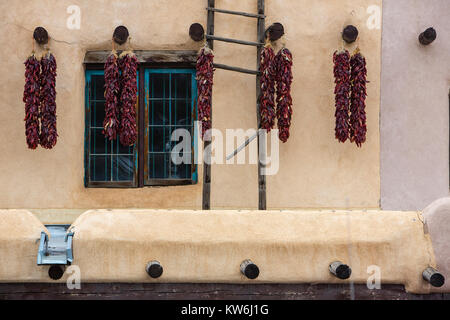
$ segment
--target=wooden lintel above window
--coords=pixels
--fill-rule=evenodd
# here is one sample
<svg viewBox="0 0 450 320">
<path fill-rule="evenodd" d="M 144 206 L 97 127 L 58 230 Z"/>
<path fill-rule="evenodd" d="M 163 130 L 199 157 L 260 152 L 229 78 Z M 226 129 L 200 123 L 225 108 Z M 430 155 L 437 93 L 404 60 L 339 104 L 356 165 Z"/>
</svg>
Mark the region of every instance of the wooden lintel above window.
<svg viewBox="0 0 450 320">
<path fill-rule="evenodd" d="M 197 55 L 197 50 L 134 50 L 135 53 L 140 63 L 196 63 Z M 87 51 L 84 60 L 84 64 L 99 63 L 105 63 L 107 58 L 111 53 L 111 51 L 105 50 L 99 51 Z M 119 53 L 122 51 L 118 51 Z"/>
</svg>

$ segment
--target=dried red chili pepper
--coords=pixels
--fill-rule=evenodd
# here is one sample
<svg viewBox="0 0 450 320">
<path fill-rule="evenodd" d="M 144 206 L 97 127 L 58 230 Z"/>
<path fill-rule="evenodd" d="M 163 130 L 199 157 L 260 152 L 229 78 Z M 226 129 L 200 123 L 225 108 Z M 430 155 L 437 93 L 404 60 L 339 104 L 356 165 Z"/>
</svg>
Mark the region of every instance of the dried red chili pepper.
<svg viewBox="0 0 450 320">
<path fill-rule="evenodd" d="M 261 76 L 259 81 L 261 88 L 261 94 L 259 97 L 259 111 L 261 124 L 261 128 L 266 129 L 268 133 L 272 130 L 275 124 L 275 79 L 276 75 L 275 62 L 275 54 L 270 44 L 266 44 L 261 52 L 261 60 L 259 70 L 261 72 Z"/>
<path fill-rule="evenodd" d="M 57 135 L 56 116 L 56 75 L 57 66 L 55 57 L 49 51 L 41 58 L 41 75 L 40 79 L 41 89 L 41 107 L 40 111 L 41 123 L 40 142 L 41 146 L 47 149 L 51 149 L 56 145 L 58 134 Z"/>
<path fill-rule="evenodd" d="M 23 101 L 25 104 L 25 117 L 26 141 L 29 148 L 35 150 L 39 144 L 39 117 L 40 95 L 40 62 L 38 61 L 33 53 L 25 62 L 25 84 L 24 88 Z"/>
<path fill-rule="evenodd" d="M 137 139 L 136 108 L 137 96 L 137 75 L 138 61 L 136 55 L 130 51 L 126 51 L 121 54 L 119 62 L 119 67 L 121 71 L 121 75 L 120 80 L 121 84 L 120 103 L 120 123 L 119 136 L 121 144 L 125 146 L 131 146 L 135 144 Z"/>
<path fill-rule="evenodd" d="M 344 143 L 349 138 L 349 100 L 351 87 L 350 78 L 350 53 L 346 50 L 339 52 L 336 51 L 333 56 L 334 67 L 335 87 L 334 94 L 335 92 L 335 105 L 336 109 L 335 114 L 336 119 L 335 136 L 340 142 Z"/>
<path fill-rule="evenodd" d="M 267 130 L 269 133 L 274 126 L 275 120 L 275 82 L 276 73 L 275 64 L 275 55 L 272 46 L 268 43 L 263 49 L 261 53 L 260 70 L 259 70 L 261 74 L 260 79 L 260 86 L 261 90 L 260 99 L 260 105 L 259 109 L 260 115 L 260 124 L 261 128 Z"/>
<path fill-rule="evenodd" d="M 118 62 L 118 58 L 117 53 L 113 51 L 106 61 L 104 67 L 105 89 L 105 118 L 103 122 L 103 135 L 110 140 L 115 140 L 119 129 L 119 105 L 120 83 Z"/>
<path fill-rule="evenodd" d="M 276 72 L 277 76 L 276 77 L 277 82 L 276 89 L 277 96 L 276 100 L 277 104 L 276 114 L 277 118 L 277 123 L 279 131 L 279 138 L 283 143 L 287 142 L 290 135 L 289 129 L 290 129 L 292 114 L 293 112 L 292 107 L 291 86 L 293 78 L 292 70 L 293 60 L 291 52 L 286 48 L 282 48 L 277 54 L 275 58 Z"/>
<path fill-rule="evenodd" d="M 351 83 L 352 87 L 350 109 L 350 140 L 355 143 L 360 148 L 366 140 L 366 135 L 367 129 L 366 122 L 365 101 L 367 96 L 366 91 L 367 76 L 366 61 L 364 57 L 357 51 L 351 58 L 350 62 L 351 68 Z"/>
<path fill-rule="evenodd" d="M 214 70 L 213 64 L 214 56 L 212 50 L 206 47 L 201 49 L 197 59 L 196 70 L 198 101 L 197 105 L 198 107 L 198 117 L 202 124 L 202 131 L 201 133 L 202 139 L 205 139 L 205 135 L 210 128 L 211 130 L 211 114 L 212 92 Z"/>
</svg>

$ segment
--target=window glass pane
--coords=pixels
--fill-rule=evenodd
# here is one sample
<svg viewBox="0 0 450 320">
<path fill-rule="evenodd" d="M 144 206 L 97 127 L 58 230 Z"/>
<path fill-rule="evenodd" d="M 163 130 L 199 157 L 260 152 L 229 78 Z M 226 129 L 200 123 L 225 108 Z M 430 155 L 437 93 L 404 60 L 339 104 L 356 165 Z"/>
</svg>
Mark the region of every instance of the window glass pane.
<svg viewBox="0 0 450 320">
<path fill-rule="evenodd" d="M 151 100 L 150 102 L 149 119 L 149 124 L 152 125 L 169 125 L 170 123 L 170 104 L 168 100 Z"/>
<path fill-rule="evenodd" d="M 104 137 L 106 136 L 102 133 L 103 129 L 92 129 L 92 127 L 90 131 L 91 133 L 91 137 L 90 150 L 91 154 L 106 154 L 111 152 L 111 145 L 108 139 Z"/>
<path fill-rule="evenodd" d="M 172 74 L 171 80 L 172 92 L 172 98 L 183 98 L 181 99 L 190 98 L 191 96 L 191 79 L 192 75 L 190 74 L 181 74 L 174 73 L 176 74 Z"/>
<path fill-rule="evenodd" d="M 171 148 L 170 143 L 170 130 L 168 127 L 164 127 L 160 126 L 162 127 L 150 127 L 149 130 L 149 152 L 169 152 Z"/>
<path fill-rule="evenodd" d="M 109 161 L 108 157 L 103 155 L 101 156 L 96 156 L 94 155 L 90 157 L 90 169 L 91 181 L 100 182 L 109 181 L 110 179 L 110 168 Z"/>
<path fill-rule="evenodd" d="M 105 100 L 104 95 L 105 80 L 103 75 L 92 75 L 91 80 L 92 86 L 91 91 L 92 99 L 99 100 Z"/>
<path fill-rule="evenodd" d="M 105 103 L 103 102 L 92 102 L 91 105 L 91 127 L 93 127 L 102 128 L 105 115 Z"/>
<path fill-rule="evenodd" d="M 164 179 L 168 178 L 168 173 L 167 175 L 169 164 L 170 166 L 168 154 L 162 153 L 155 153 L 149 155 L 149 162 L 148 166 L 149 170 L 149 179 Z"/>
<path fill-rule="evenodd" d="M 131 181 L 133 180 L 134 168 L 134 160 L 132 155 L 128 156 L 121 155 L 119 156 L 112 156 L 113 161 L 112 166 L 113 173 L 113 177 L 115 181 Z"/>
<path fill-rule="evenodd" d="M 111 141 L 102 134 L 105 114 L 104 83 L 104 75 L 90 74 L 90 94 L 88 103 L 90 107 L 87 111 L 91 113 L 87 115 L 88 123 L 86 123 L 89 134 L 87 144 L 89 168 L 89 181 L 96 182 L 120 182 L 125 181 L 130 182 L 134 181 L 135 161 L 135 151 L 134 146 L 122 146 L 118 135 L 116 140 Z M 91 73 L 98 73 L 98 71 L 87 71 L 87 74 Z"/>
<path fill-rule="evenodd" d="M 149 90 L 150 94 L 150 99 L 152 99 L 159 98 L 157 99 L 165 98 L 169 98 L 170 92 L 169 80 L 170 76 L 169 74 L 163 74 L 154 73 L 150 74 L 150 86 Z"/>
<path fill-rule="evenodd" d="M 191 162 L 192 158 L 191 149 L 192 142 L 181 151 L 178 157 L 187 156 L 187 162 L 183 164 L 176 164 L 172 162 L 171 152 L 175 146 L 181 142 L 181 138 L 177 141 L 171 141 L 171 135 L 177 129 L 187 129 L 191 134 L 193 123 L 192 114 L 193 112 L 192 81 L 195 81 L 195 73 L 184 73 L 172 72 L 168 69 L 162 70 L 149 69 L 149 73 L 147 90 L 150 92 L 148 104 L 148 153 L 147 157 L 148 175 L 147 179 L 191 179 L 192 175 L 192 167 Z"/>
<path fill-rule="evenodd" d="M 125 155 L 123 154 L 129 155 L 133 155 L 134 150 L 134 146 L 124 146 L 120 143 L 119 138 L 118 136 L 117 139 L 114 141 L 112 141 L 112 153 L 114 154 L 118 154 Z"/>
<path fill-rule="evenodd" d="M 178 125 L 187 126 L 191 124 L 191 100 L 182 100 L 179 99 L 172 101 L 172 125 Z"/>
</svg>

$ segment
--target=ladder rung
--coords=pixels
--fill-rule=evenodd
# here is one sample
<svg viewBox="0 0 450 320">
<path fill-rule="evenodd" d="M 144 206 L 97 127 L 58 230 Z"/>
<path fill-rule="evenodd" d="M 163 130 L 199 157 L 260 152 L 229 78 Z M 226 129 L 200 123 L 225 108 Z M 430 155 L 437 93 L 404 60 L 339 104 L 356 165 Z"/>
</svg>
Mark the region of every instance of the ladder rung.
<svg viewBox="0 0 450 320">
<path fill-rule="evenodd" d="M 228 14 L 244 16 L 246 17 L 259 18 L 263 19 L 266 17 L 265 15 L 248 13 L 244 12 L 235 11 L 220 9 L 213 8 L 211 7 L 207 7 L 206 10 L 215 12 Z"/>
<path fill-rule="evenodd" d="M 262 46 L 265 44 L 263 43 L 253 42 L 240 40 L 227 38 L 219 37 L 210 35 L 206 35 L 206 38 L 209 40 L 214 40 L 226 42 L 235 43 L 245 45 L 258 46 Z"/>
<path fill-rule="evenodd" d="M 214 63 L 214 67 L 220 69 L 239 72 L 248 74 L 259 75 L 260 73 L 259 71 L 251 70 L 237 67 L 229 66 L 227 65 Z"/>
</svg>

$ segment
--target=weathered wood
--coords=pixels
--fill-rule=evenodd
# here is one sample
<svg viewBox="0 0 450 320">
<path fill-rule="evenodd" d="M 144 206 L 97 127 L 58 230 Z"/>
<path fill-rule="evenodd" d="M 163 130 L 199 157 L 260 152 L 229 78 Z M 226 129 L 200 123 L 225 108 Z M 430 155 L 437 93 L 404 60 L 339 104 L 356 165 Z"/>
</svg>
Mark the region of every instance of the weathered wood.
<svg viewBox="0 0 450 320">
<path fill-rule="evenodd" d="M 211 152 L 211 141 L 204 141 L 203 146 L 204 153 L 203 166 L 203 180 L 202 203 L 202 210 L 210 210 L 211 208 Z M 210 36 L 214 35 L 214 11 L 207 11 L 207 35 L 205 36 Z M 214 40 L 207 38 L 207 42 L 210 49 L 213 50 L 214 46 Z M 213 8 L 215 7 L 215 0 L 208 0 L 208 7 Z M 211 115 L 210 117 L 212 126 L 212 105 L 211 108 Z"/>
<path fill-rule="evenodd" d="M 419 295 L 407 293 L 402 285 L 382 284 L 380 290 L 369 290 L 366 285 L 355 284 L 352 289 L 348 284 L 222 284 L 210 283 L 196 284 L 180 283 L 176 284 L 158 283 L 82 283 L 80 290 L 70 290 L 65 283 L 0 283 L 0 300 L 19 299 L 17 300 L 30 299 L 38 300 L 43 299 L 89 300 L 110 299 L 137 299 L 158 300 L 181 299 L 206 300 L 213 299 L 248 300 L 313 300 L 317 299 L 330 300 L 349 300 L 352 296 L 352 290 L 356 300 L 450 300 L 450 294 L 442 294 L 438 293 Z"/>
<path fill-rule="evenodd" d="M 264 42 L 254 42 L 242 40 L 227 38 L 209 35 L 205 35 L 208 40 L 215 40 L 224 42 L 233 43 L 244 45 L 255 46 L 264 46 Z"/>
<path fill-rule="evenodd" d="M 134 51 L 140 63 L 182 63 L 195 64 L 197 57 L 197 51 L 193 50 L 136 50 Z M 101 50 L 99 51 L 87 51 L 84 60 L 85 64 L 101 63 L 105 63 L 107 58 L 112 52 L 108 50 Z"/>
<path fill-rule="evenodd" d="M 265 172 L 266 150 L 266 135 L 258 134 L 258 203 L 258 210 L 266 210 L 266 179 Z M 256 78 L 256 96 L 257 102 L 256 106 L 257 118 L 257 127 L 259 131 L 261 127 L 260 106 L 260 97 L 261 93 L 260 80 L 260 74 Z M 258 42 L 265 42 L 265 19 L 261 17 L 258 21 Z M 258 14 L 265 15 L 265 5 L 264 0 L 258 0 Z M 262 47 L 257 47 L 257 70 L 260 70 L 260 64 Z"/>
<path fill-rule="evenodd" d="M 437 37 L 437 34 L 435 29 L 431 27 L 430 27 L 419 35 L 419 42 L 423 45 L 428 45 L 432 43 Z"/>
<path fill-rule="evenodd" d="M 205 37 L 205 33 L 204 29 L 202 25 L 198 23 L 192 23 L 189 29 L 189 34 L 192 40 L 197 41 L 202 41 Z"/>
<path fill-rule="evenodd" d="M 214 8 L 208 7 L 207 10 L 210 11 L 221 13 L 236 15 L 255 18 L 264 18 L 267 16 L 259 14 L 255 14 L 243 12 L 228 10 Z"/>
<path fill-rule="evenodd" d="M 220 69 L 221 69 L 243 73 L 257 75 L 259 75 L 260 72 L 255 70 L 246 69 L 238 67 L 229 66 L 227 65 L 214 63 L 214 67 Z"/>
<path fill-rule="evenodd" d="M 342 37 L 345 42 L 349 43 L 349 44 L 354 42 L 357 38 L 359 33 L 357 28 L 355 26 L 351 25 L 347 25 L 344 29 L 342 33 Z"/>
<path fill-rule="evenodd" d="M 145 100 L 146 102 L 145 89 L 145 73 L 144 68 L 141 64 L 139 67 L 139 83 L 142 85 L 139 85 L 139 89 L 138 116 L 138 141 L 136 147 L 138 147 L 138 175 L 137 179 L 138 187 L 140 188 L 144 187 L 144 183 L 145 181 L 144 177 L 145 159 L 145 155 L 143 151 L 145 146 Z"/>
<path fill-rule="evenodd" d="M 129 35 L 129 33 L 128 29 L 124 26 L 118 26 L 115 30 L 113 34 L 113 39 L 117 44 L 121 45 L 125 43 L 128 39 Z"/>
<path fill-rule="evenodd" d="M 49 39 L 48 33 L 46 29 L 42 27 L 36 27 L 33 33 L 33 37 L 38 44 L 43 45 L 47 44 Z"/>
</svg>

